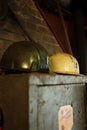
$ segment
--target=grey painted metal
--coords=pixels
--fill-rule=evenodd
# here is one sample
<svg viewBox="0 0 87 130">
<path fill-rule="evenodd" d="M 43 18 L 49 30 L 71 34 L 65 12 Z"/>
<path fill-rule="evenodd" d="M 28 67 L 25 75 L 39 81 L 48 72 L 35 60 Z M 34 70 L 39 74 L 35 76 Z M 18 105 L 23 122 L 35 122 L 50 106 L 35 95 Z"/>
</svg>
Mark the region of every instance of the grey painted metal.
<svg viewBox="0 0 87 130">
<path fill-rule="evenodd" d="M 48 86 L 44 87 L 40 87 L 39 89 L 38 96 L 38 128 L 36 129 L 41 130 L 59 130 L 58 123 L 59 122 L 58 113 L 61 106 L 70 105 L 73 107 L 74 115 L 73 113 L 74 119 L 74 121 L 73 126 L 71 130 L 86 130 L 86 126 L 85 113 L 85 106 L 84 102 L 85 100 L 84 91 L 85 89 L 83 84 L 78 84 L 74 85 L 69 85 L 55 86 L 55 89 L 51 86 L 49 89 Z M 31 130 L 33 130 L 32 128 Z"/>
<path fill-rule="evenodd" d="M 32 129 L 39 130 L 59 130 L 58 123 L 58 112 L 61 106 L 70 105 L 73 107 L 73 111 L 74 111 L 73 115 L 74 117 L 74 121 L 73 126 L 71 130 L 86 130 L 86 88 L 85 84 L 87 81 L 87 77 L 83 75 L 76 76 L 74 75 L 36 75 L 38 76 L 31 75 L 30 80 L 30 84 L 32 84 L 35 86 L 31 86 L 30 96 L 30 100 L 31 104 L 30 105 L 30 110 L 29 112 L 31 115 L 29 120 L 34 122 L 29 124 L 31 124 L 30 130 L 34 130 Z M 35 124 L 35 120 L 34 120 L 35 118 L 37 123 L 36 127 L 33 126 L 33 124 Z M 37 85 L 35 85 L 35 82 L 37 82 Z M 35 98 L 33 100 L 33 97 L 37 97 Z M 33 95 L 32 92 L 35 92 Z M 31 112 L 33 111 L 34 113 Z M 35 114 L 36 113 L 38 114 Z"/>
<path fill-rule="evenodd" d="M 39 74 L 38 73 L 30 75 L 30 84 L 34 84 L 37 85 L 35 84 L 42 85 L 47 85 L 48 84 L 49 85 L 54 84 L 55 86 L 55 84 L 59 85 L 68 84 L 85 83 L 87 82 L 87 76 L 83 75 L 68 75 L 54 74 Z"/>
<path fill-rule="evenodd" d="M 0 106 L 2 107 L 4 115 L 4 130 L 25 130 L 59 130 L 58 122 L 59 120 L 58 116 L 58 112 L 61 106 L 67 105 L 71 105 L 73 108 L 74 113 L 73 114 L 74 119 L 73 126 L 71 130 L 86 130 L 86 104 L 85 99 L 86 101 L 85 93 L 87 78 L 86 76 L 82 75 L 76 76 L 51 74 L 42 74 L 38 73 L 34 74 L 20 74 L 4 75 L 0 76 Z"/>
</svg>

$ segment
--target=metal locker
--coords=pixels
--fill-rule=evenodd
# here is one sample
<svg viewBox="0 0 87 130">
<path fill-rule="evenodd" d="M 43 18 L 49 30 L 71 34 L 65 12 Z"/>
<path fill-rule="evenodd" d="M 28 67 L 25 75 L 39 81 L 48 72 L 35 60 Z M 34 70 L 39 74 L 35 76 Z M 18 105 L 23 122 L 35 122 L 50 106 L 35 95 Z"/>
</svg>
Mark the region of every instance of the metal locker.
<svg viewBox="0 0 87 130">
<path fill-rule="evenodd" d="M 68 75 L 48 74 L 35 73 L 32 73 L 28 74 L 15 74 L 1 75 L 0 78 L 0 107 L 1 107 L 3 111 L 4 123 L 4 130 L 33 130 L 66 130 L 67 127 L 67 130 L 86 130 L 86 87 L 87 77 L 83 75 L 77 75 L 79 76 L 72 75 Z"/>
</svg>

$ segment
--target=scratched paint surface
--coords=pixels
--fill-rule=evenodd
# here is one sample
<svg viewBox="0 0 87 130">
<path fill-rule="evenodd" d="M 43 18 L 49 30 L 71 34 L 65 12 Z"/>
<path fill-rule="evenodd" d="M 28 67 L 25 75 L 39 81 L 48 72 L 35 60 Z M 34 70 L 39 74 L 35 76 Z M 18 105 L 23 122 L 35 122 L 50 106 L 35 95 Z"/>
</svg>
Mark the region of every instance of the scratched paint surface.
<svg viewBox="0 0 87 130">
<path fill-rule="evenodd" d="M 37 87 L 37 99 L 35 99 L 37 104 L 36 107 L 33 107 L 33 112 L 34 111 L 36 110 L 37 115 L 36 118 L 32 112 L 30 119 L 30 120 L 35 122 L 35 118 L 36 119 L 37 125 L 37 127 L 35 127 L 35 130 L 60 130 L 59 127 L 58 123 L 59 121 L 58 112 L 62 106 L 69 105 L 71 105 L 73 108 L 73 121 L 74 119 L 73 125 L 73 127 L 71 123 L 72 128 L 69 130 L 86 130 L 85 115 L 85 103 L 84 105 L 85 99 L 85 94 L 84 96 L 85 86 L 82 84 L 74 84 L 70 85 L 65 85 L 45 86 Z M 32 123 L 30 130 L 34 130 L 31 128 L 33 128 Z M 33 102 L 36 102 L 32 100 L 32 106 L 33 106 Z M 32 92 L 31 95 L 32 97 Z M 66 130 L 65 128 L 64 130 Z"/>
</svg>

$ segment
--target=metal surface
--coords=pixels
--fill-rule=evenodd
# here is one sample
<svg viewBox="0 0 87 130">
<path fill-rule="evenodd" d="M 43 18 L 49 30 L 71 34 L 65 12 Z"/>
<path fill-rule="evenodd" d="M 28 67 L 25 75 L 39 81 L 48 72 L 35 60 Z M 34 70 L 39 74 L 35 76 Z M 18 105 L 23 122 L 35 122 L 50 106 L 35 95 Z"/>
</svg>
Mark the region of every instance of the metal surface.
<svg viewBox="0 0 87 130">
<path fill-rule="evenodd" d="M 9 46 L 2 57 L 1 61 L 0 62 L 0 66 L 2 70 L 9 73 L 14 72 L 30 72 L 34 71 L 32 72 L 37 71 L 44 72 L 48 71 L 48 66 L 47 62 L 48 54 L 47 52 L 42 46 L 31 41 L 21 41 L 19 42 L 13 43 L 13 44 Z"/>
<path fill-rule="evenodd" d="M 59 130 L 58 123 L 59 125 L 59 120 L 58 113 L 60 109 L 62 106 L 71 105 L 74 111 L 73 116 L 74 116 L 74 120 L 72 129 L 70 130 L 86 130 L 86 126 L 85 113 L 85 103 L 84 105 L 85 98 L 84 94 L 85 90 L 85 86 L 82 84 L 78 84 L 74 85 L 62 85 L 56 86 L 58 85 L 47 87 L 49 86 L 41 86 L 38 91 L 38 98 L 37 96 L 38 102 L 38 126 L 37 130 L 49 130 L 47 129 L 54 130 Z M 32 125 L 30 130 L 34 130 L 32 128 L 33 124 Z M 76 93 L 74 92 L 77 91 Z M 55 86 L 55 90 L 54 88 Z M 32 112 L 32 109 L 31 110 Z"/>
<path fill-rule="evenodd" d="M 70 104 L 73 109 L 73 125 L 71 129 L 72 130 L 86 130 L 86 113 L 85 109 L 86 104 L 85 99 L 85 90 L 86 86 L 85 85 L 87 81 L 87 77 L 82 75 L 78 76 L 70 75 L 60 75 L 38 74 L 32 73 L 34 74 L 16 74 L 4 75 L 0 76 L 0 105 L 3 111 L 4 119 L 4 129 L 9 130 L 20 130 L 18 129 L 25 130 L 23 129 L 30 130 L 59 130 L 59 120 L 58 113 L 60 109 L 60 107 L 65 106 Z"/>
</svg>

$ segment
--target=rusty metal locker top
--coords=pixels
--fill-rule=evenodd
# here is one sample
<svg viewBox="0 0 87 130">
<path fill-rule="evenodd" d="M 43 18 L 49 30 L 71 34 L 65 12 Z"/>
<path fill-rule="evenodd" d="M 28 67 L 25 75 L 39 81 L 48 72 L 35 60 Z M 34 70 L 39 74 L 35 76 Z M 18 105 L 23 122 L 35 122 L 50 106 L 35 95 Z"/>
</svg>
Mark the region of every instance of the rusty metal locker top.
<svg viewBox="0 0 87 130">
<path fill-rule="evenodd" d="M 36 84 L 36 83 L 40 85 L 45 84 L 49 84 L 47 83 L 51 84 L 55 84 L 53 83 L 62 85 L 64 84 L 68 84 L 81 83 L 87 83 L 87 76 L 83 75 L 69 75 L 55 74 L 41 74 L 38 73 L 30 75 L 30 83 L 32 84 Z"/>
<path fill-rule="evenodd" d="M 29 80 L 30 84 L 44 85 L 42 84 L 47 85 L 49 82 L 49 85 L 51 85 L 55 83 L 56 85 L 60 84 L 58 85 L 70 84 L 83 83 L 87 83 L 87 76 L 85 75 L 69 75 L 55 74 L 51 74 L 37 73 L 26 73 L 28 74 L 22 73 L 24 74 L 15 74 L 1 75 L 0 77 L 0 81 L 2 79 L 3 81 L 3 78 L 10 79 L 16 78 L 25 77 Z"/>
</svg>

